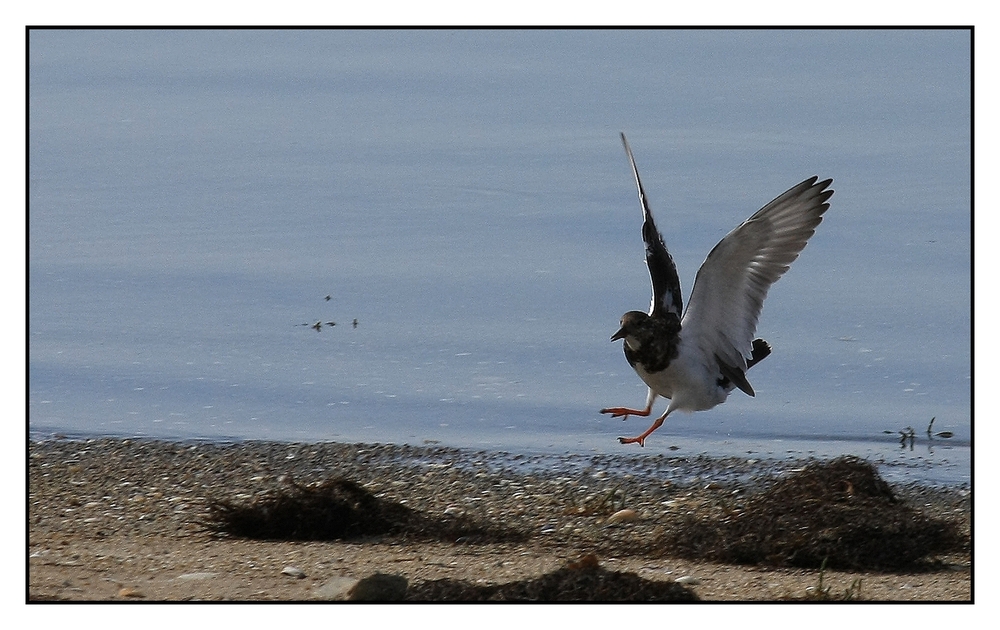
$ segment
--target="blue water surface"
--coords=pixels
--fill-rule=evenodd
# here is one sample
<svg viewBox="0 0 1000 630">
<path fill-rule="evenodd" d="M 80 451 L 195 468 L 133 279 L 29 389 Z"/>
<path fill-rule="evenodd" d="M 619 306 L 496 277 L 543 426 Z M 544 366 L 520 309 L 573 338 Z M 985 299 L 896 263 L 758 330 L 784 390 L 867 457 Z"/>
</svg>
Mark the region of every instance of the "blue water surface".
<svg viewBox="0 0 1000 630">
<path fill-rule="evenodd" d="M 362 31 L 342 30 L 32 30 L 29 37 L 29 427 L 32 434 L 424 443 L 524 452 L 637 452 L 614 438 L 644 431 L 647 419 L 613 420 L 597 412 L 608 405 L 642 406 L 646 391 L 610 338 L 623 311 L 648 307 L 649 289 L 640 234 L 641 215 L 618 132 L 628 133 L 660 229 L 679 269 L 685 297 L 706 254 L 719 239 L 766 202 L 810 175 L 834 178 L 832 206 L 804 253 L 768 296 L 758 330 L 775 351 L 749 374 L 756 398 L 736 392 L 725 405 L 694 414 L 675 414 L 647 441 L 646 452 L 761 457 L 861 455 L 887 464 L 901 481 L 969 482 L 971 471 L 971 35 L 963 30 Z M 912 450 L 898 435 L 910 426 L 917 434 Z M 952 438 L 927 438 L 929 420 Z"/>
</svg>

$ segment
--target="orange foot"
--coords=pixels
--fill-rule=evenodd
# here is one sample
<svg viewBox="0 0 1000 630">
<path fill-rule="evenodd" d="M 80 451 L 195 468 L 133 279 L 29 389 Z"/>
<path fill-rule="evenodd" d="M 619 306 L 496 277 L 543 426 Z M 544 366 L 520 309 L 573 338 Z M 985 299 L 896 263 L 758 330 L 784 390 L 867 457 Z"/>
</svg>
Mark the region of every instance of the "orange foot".
<svg viewBox="0 0 1000 630">
<path fill-rule="evenodd" d="M 635 437 L 628 438 L 622 437 L 617 438 L 621 444 L 637 443 L 644 448 L 644 440 L 653 432 L 663 424 L 665 417 L 665 415 L 656 419 L 650 428 L 640 435 Z"/>
<path fill-rule="evenodd" d="M 638 443 L 642 447 L 644 447 L 644 436 L 637 436 L 629 438 L 623 437 L 618 437 L 619 442 L 623 444 Z"/>
</svg>

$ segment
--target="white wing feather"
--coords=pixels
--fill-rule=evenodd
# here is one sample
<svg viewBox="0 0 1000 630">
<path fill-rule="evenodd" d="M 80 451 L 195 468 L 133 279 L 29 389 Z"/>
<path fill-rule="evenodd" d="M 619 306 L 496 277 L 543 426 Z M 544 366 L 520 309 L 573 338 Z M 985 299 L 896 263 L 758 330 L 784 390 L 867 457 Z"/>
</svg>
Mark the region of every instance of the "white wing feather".
<svg viewBox="0 0 1000 630">
<path fill-rule="evenodd" d="M 822 219 L 822 214 L 830 207 L 826 201 L 834 192 L 826 189 L 833 180 L 816 183 L 817 177 L 813 177 L 792 188 L 769 203 L 722 239 L 710 253 L 698 272 L 682 322 L 682 336 L 689 347 L 701 353 L 706 365 L 717 357 L 731 366 L 745 370 L 745 360 L 751 356 L 752 344 L 763 302 L 771 285 L 780 278 L 803 249 Z"/>
</svg>

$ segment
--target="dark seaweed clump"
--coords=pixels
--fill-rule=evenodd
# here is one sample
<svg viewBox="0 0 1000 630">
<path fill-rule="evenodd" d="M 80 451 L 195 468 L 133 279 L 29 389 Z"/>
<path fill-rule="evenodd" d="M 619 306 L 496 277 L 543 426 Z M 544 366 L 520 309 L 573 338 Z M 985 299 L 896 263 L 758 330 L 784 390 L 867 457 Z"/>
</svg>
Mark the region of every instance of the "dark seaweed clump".
<svg viewBox="0 0 1000 630">
<path fill-rule="evenodd" d="M 516 540 L 522 536 L 516 532 L 481 523 L 462 517 L 433 518 L 399 503 L 381 499 L 350 479 L 338 478 L 307 485 L 290 482 L 279 490 L 263 493 L 247 503 L 218 499 L 210 501 L 205 526 L 212 531 L 237 537 L 266 540 L 320 541 L 353 539 L 386 535 L 465 542 Z"/>
<path fill-rule="evenodd" d="M 533 602 L 679 602 L 699 600 L 697 595 L 689 588 L 671 581 L 648 580 L 629 572 L 609 571 L 601 567 L 595 561 L 590 563 L 570 564 L 555 571 L 531 579 L 496 585 L 475 585 L 463 580 L 441 579 L 419 583 L 410 587 L 404 599 L 411 601 L 464 602 L 486 601 Z"/>
<path fill-rule="evenodd" d="M 691 516 L 658 540 L 660 550 L 664 555 L 727 563 L 812 568 L 820 568 L 825 560 L 827 568 L 853 570 L 891 570 L 919 568 L 920 563 L 932 555 L 961 550 L 966 543 L 955 524 L 926 516 L 898 499 L 869 462 L 853 457 L 843 457 L 831 461 L 813 463 L 753 495 L 742 504 L 726 508 L 722 517 Z"/>
</svg>

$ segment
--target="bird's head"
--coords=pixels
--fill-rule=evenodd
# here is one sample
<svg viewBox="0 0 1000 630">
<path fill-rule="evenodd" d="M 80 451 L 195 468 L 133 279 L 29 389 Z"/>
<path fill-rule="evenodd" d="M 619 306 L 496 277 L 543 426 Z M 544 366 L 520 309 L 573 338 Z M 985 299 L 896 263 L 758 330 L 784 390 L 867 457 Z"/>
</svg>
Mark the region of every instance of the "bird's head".
<svg viewBox="0 0 1000 630">
<path fill-rule="evenodd" d="M 611 338 L 612 342 L 621 339 L 625 339 L 627 344 L 634 349 L 638 349 L 639 343 L 636 332 L 649 317 L 646 313 L 638 311 L 629 311 L 623 315 L 620 321 L 620 328 Z"/>
</svg>

